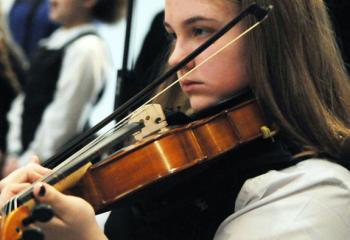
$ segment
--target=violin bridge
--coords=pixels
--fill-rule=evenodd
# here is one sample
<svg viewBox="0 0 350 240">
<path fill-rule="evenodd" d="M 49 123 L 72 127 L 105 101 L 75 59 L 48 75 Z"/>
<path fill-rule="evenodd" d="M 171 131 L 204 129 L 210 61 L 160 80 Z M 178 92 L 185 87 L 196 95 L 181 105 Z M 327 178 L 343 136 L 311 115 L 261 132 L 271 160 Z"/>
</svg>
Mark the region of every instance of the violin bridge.
<svg viewBox="0 0 350 240">
<path fill-rule="evenodd" d="M 140 140 L 147 136 L 164 130 L 168 125 L 165 115 L 160 104 L 150 104 L 143 106 L 134 112 L 129 121 L 129 123 L 136 122 L 142 122 L 144 123 L 145 127 L 141 129 L 142 130 L 134 134 L 134 138 L 139 141 Z"/>
</svg>

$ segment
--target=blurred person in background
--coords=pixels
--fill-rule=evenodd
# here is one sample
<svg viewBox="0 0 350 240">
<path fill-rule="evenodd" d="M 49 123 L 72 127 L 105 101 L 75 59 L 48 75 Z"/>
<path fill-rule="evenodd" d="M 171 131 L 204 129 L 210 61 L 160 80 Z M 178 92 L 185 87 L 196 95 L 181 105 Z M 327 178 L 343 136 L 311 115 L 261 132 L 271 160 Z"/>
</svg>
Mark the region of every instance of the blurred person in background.
<svg viewBox="0 0 350 240">
<path fill-rule="evenodd" d="M 20 93 L 22 85 L 21 80 L 23 80 L 23 70 L 17 56 L 14 51 L 10 46 L 8 36 L 4 26 L 2 13 L 0 10 L 0 76 L 0 169 L 3 164 L 7 149 L 5 140 L 8 129 L 8 122 L 6 118 L 6 115 L 10 108 L 12 102 L 16 95 Z"/>
<path fill-rule="evenodd" d="M 123 1 L 119 0 L 51 0 L 50 5 L 50 19 L 61 25 L 49 38 L 42 42 L 32 61 L 27 76 L 28 80 L 24 88 L 24 93 L 17 97 L 8 116 L 10 123 L 9 133 L 7 137 L 9 148 L 9 154 L 4 169 L 5 176 L 20 165 L 26 164 L 34 154 L 44 160 L 54 155 L 57 150 L 73 137 L 82 132 L 91 110 L 103 88 L 104 83 L 108 78 L 115 77 L 109 50 L 103 40 L 98 36 L 94 20 L 110 23 L 115 22 L 121 15 Z"/>
<path fill-rule="evenodd" d="M 49 10 L 50 0 L 15 0 L 8 14 L 8 20 L 9 28 L 13 37 L 14 41 L 20 46 L 24 53 L 26 57 L 30 60 L 37 49 L 38 49 L 40 40 L 49 36 L 59 26 L 49 18 Z"/>
</svg>

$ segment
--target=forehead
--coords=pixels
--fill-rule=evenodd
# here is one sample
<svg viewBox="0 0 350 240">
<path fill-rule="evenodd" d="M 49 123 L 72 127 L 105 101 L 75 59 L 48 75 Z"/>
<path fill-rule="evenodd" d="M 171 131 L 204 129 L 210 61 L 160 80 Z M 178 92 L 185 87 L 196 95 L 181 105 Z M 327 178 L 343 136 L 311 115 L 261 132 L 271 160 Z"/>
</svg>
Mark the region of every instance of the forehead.
<svg viewBox="0 0 350 240">
<path fill-rule="evenodd" d="M 231 19 L 234 15 L 238 13 L 239 9 L 239 4 L 234 4 L 232 0 L 165 0 L 165 21 L 168 22 L 178 21 L 179 20 L 188 18 L 197 15 L 205 17 L 216 18 Z"/>
</svg>

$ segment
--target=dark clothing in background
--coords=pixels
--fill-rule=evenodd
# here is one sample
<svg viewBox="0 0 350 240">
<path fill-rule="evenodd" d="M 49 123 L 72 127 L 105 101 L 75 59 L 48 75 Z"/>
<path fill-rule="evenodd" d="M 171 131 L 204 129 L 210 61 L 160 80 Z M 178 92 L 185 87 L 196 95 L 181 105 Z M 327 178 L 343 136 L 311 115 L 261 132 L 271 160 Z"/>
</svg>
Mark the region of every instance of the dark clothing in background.
<svg viewBox="0 0 350 240">
<path fill-rule="evenodd" d="M 28 81 L 24 89 L 25 97 L 23 106 L 22 125 L 22 135 L 21 133 L 22 140 L 23 152 L 26 150 L 33 139 L 38 126 L 41 120 L 44 110 L 51 102 L 54 96 L 63 58 L 64 51 L 63 49 L 55 50 L 48 50 L 40 47 L 38 51 L 33 59 L 30 70 L 28 72 Z"/>
<path fill-rule="evenodd" d="M 350 1 L 346 0 L 326 0 L 327 5 L 329 9 L 329 12 L 333 22 L 334 27 L 336 31 L 337 40 L 341 50 L 348 72 L 350 72 L 350 32 L 348 27 L 347 26 L 350 21 L 350 17 L 349 13 L 350 9 Z"/>
<path fill-rule="evenodd" d="M 38 47 L 38 43 L 40 39 L 47 37 L 59 26 L 50 21 L 48 16 L 49 10 L 49 0 L 16 0 L 13 5 L 10 11 L 9 16 L 9 24 L 10 30 L 16 43 L 21 47 L 27 58 L 31 59 L 33 55 Z"/>
<path fill-rule="evenodd" d="M 8 80 L 2 73 L 3 66 L 2 66 L 0 62 L 0 116 L 0 148 L 1 152 L 5 152 L 6 150 L 6 134 L 8 130 L 8 122 L 6 118 L 7 112 L 9 111 L 12 101 L 16 96 L 16 92 L 15 91 L 11 85 Z"/>
<path fill-rule="evenodd" d="M 138 57 L 134 68 L 130 75 L 127 76 L 128 78 L 127 82 L 122 84 L 122 88 L 120 90 L 120 95 L 117 101 L 118 105 L 120 105 L 132 97 L 144 88 L 149 85 L 149 83 L 156 79 L 159 75 L 166 60 L 166 54 L 168 50 L 169 42 L 166 36 L 166 32 L 163 24 L 164 16 L 164 12 L 159 12 L 155 17 L 151 25 L 151 27 L 144 40 L 140 53 Z"/>
<path fill-rule="evenodd" d="M 76 40 L 84 36 L 93 34 L 93 36 L 97 34 L 93 32 L 86 32 L 79 35 L 67 43 L 62 48 L 55 50 L 50 50 L 43 47 L 39 49 L 34 57 L 27 75 L 28 75 L 28 80 L 24 90 L 25 97 L 23 106 L 22 135 L 21 133 L 22 140 L 23 152 L 25 152 L 35 136 L 35 133 L 41 121 L 44 112 L 46 108 L 52 101 L 54 97 L 63 59 L 65 53 L 65 49 Z"/>
<path fill-rule="evenodd" d="M 4 73 L 5 66 L 0 61 L 0 149 L 3 153 L 6 152 L 6 138 L 8 127 L 7 114 L 10 108 L 12 102 L 18 94 L 14 88 L 10 81 L 11 81 Z M 21 85 L 23 85 L 25 76 L 22 68 L 19 62 L 16 58 L 11 51 L 8 51 L 9 54 L 9 58 L 12 69 L 16 75 L 17 79 Z"/>
</svg>

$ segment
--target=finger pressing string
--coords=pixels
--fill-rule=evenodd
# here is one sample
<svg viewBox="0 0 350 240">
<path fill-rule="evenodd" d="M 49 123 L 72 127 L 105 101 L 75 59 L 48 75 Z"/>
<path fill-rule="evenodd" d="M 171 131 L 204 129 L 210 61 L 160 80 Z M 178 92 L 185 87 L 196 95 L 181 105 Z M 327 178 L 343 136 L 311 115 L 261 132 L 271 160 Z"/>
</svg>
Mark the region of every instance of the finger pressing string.
<svg viewBox="0 0 350 240">
<path fill-rule="evenodd" d="M 27 165 L 29 169 L 31 169 L 34 171 L 29 171 L 28 174 L 28 179 L 33 180 L 30 182 L 33 182 L 37 180 L 41 177 L 48 175 L 52 172 L 52 170 L 41 166 L 39 157 L 37 155 L 33 155 L 31 160 L 29 164 Z"/>
<path fill-rule="evenodd" d="M 42 183 L 36 183 L 34 186 L 33 190 L 35 198 L 41 203 L 44 203 L 52 206 L 54 210 L 55 214 L 58 218 L 65 212 L 65 199 L 63 194 L 58 191 L 53 187 L 45 183 L 40 182 Z"/>
</svg>

